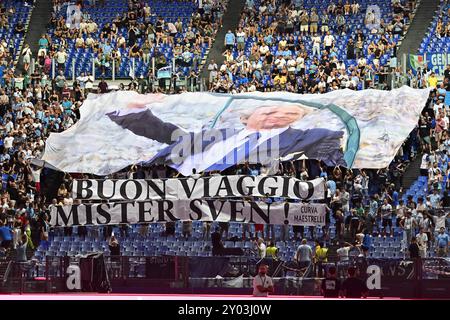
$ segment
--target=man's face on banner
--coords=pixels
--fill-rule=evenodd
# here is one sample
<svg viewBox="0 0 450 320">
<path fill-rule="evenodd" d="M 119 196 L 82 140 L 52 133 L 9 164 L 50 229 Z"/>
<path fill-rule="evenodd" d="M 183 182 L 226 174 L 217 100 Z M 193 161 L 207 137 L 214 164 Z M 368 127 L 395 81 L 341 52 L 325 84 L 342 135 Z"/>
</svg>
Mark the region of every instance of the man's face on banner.
<svg viewBox="0 0 450 320">
<path fill-rule="evenodd" d="M 241 121 L 246 125 L 247 129 L 260 130 L 268 130 L 273 129 L 284 128 L 294 123 L 302 118 L 308 113 L 306 109 L 299 106 L 266 106 L 257 108 L 246 119 L 241 117 Z"/>
</svg>

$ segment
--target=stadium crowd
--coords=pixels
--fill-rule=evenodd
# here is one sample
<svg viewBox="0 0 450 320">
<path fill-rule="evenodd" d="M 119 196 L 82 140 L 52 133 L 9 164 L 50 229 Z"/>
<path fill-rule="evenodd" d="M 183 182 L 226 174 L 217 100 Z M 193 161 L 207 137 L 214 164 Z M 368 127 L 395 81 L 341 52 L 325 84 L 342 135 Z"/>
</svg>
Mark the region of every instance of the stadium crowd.
<svg viewBox="0 0 450 320">
<path fill-rule="evenodd" d="M 318 238 L 315 228 L 284 226 L 279 238 L 275 238 L 272 226 L 244 224 L 242 240 L 248 236 L 256 241 L 255 245 L 261 258 L 276 254 L 275 241 L 297 241 L 308 238 L 318 241 L 311 254 L 320 261 L 325 261 L 327 254 L 326 246 L 334 243 L 344 248 L 340 254 L 345 258 L 350 248 L 354 247 L 366 256 L 371 247 L 371 236 L 394 236 L 393 226 L 402 229 L 403 239 L 402 248 L 406 254 L 413 243 L 417 243 L 421 256 L 426 257 L 428 248 L 436 248 L 438 256 L 448 256 L 448 237 L 446 233 L 446 215 L 439 209 L 450 207 L 448 154 L 450 146 L 448 106 L 443 105 L 445 88 L 437 84 L 430 73 L 427 85 L 437 88 L 432 91 L 419 123 L 388 168 L 379 170 L 348 170 L 340 167 L 328 168 L 312 160 L 282 163 L 277 174 L 293 176 L 304 180 L 320 177 L 327 179 L 327 224 Z M 7 45 L 0 46 L 1 70 L 0 108 L 1 128 L 0 160 L 2 171 L 2 181 L 0 227 L 3 253 L 12 248 L 23 250 L 24 245 L 31 249 L 49 246 L 49 209 L 54 206 L 74 203 L 70 192 L 72 179 L 82 176 L 66 174 L 60 178 L 60 184 L 53 197 L 45 197 L 40 179 L 51 171 L 31 164 L 31 159 L 41 157 L 48 134 L 66 130 L 79 119 L 79 108 L 89 92 L 105 93 L 109 91 L 107 82 L 102 80 L 95 89 L 92 75 L 82 75 L 71 84 L 64 73 L 66 53 L 64 42 L 66 36 L 76 39 L 84 32 L 88 35 L 91 22 L 86 16 L 86 25 L 77 32 L 66 30 L 64 22 L 55 15 L 51 24 L 59 43 L 58 48 L 50 35 L 43 35 L 39 42 L 38 60 L 33 72 L 27 68 L 29 48 L 23 47 L 25 72 L 20 78 L 12 65 L 15 53 L 7 50 Z M 332 33 L 343 33 L 344 29 L 323 28 L 326 20 L 358 13 L 358 6 L 339 5 L 320 15 L 313 12 L 293 13 L 293 7 L 272 1 L 263 2 L 259 7 L 259 15 L 253 2 L 249 0 L 241 20 L 241 25 L 231 42 L 227 42 L 226 61 L 218 70 L 216 66 L 210 69 L 211 90 L 222 92 L 252 91 L 252 86 L 261 88 L 261 78 L 269 76 L 269 90 L 284 90 L 302 93 L 321 93 L 345 87 L 354 88 L 364 79 L 369 80 L 364 87 L 370 87 L 373 81 L 366 77 L 367 73 L 380 67 L 376 62 L 346 67 L 333 54 L 334 41 L 321 40 L 313 56 L 306 55 L 301 43 L 294 44 L 290 35 L 275 44 L 275 36 L 289 32 L 267 26 L 262 33 L 257 31 L 256 26 L 272 15 L 288 23 L 283 28 L 302 26 L 302 37 L 314 37 L 317 32 L 332 40 Z M 148 27 L 139 37 L 148 37 L 151 48 L 161 42 L 168 42 L 177 47 L 170 35 L 173 28 L 161 21 L 156 25 L 134 23 L 133 17 L 146 16 L 146 9 L 137 7 L 138 2 L 130 1 L 130 11 L 107 29 L 100 32 L 100 37 L 89 44 L 100 56 L 100 60 L 107 61 L 105 51 L 113 54 L 123 44 L 132 55 L 135 44 L 135 28 Z M 220 24 L 220 10 L 216 10 L 216 20 L 211 24 L 202 19 L 221 3 L 212 1 L 210 7 L 204 2 L 204 13 L 195 14 L 192 26 L 205 31 L 193 35 L 189 29 L 180 43 L 180 55 L 184 60 L 183 52 L 195 53 L 195 47 L 213 37 L 216 24 Z M 421 172 L 427 179 L 426 194 L 416 200 L 409 194 L 405 202 L 402 198 L 402 176 L 409 163 L 423 153 Z M 177 176 L 176 172 L 167 167 L 150 167 L 132 166 L 112 176 L 116 178 L 157 178 Z M 209 241 L 214 233 L 213 247 L 223 248 L 222 241 L 228 240 L 228 224 L 221 223 L 216 234 L 210 223 L 204 223 L 204 239 Z M 222 174 L 265 174 L 265 168 L 257 165 L 242 164 L 228 170 Z M 390 40 L 395 32 L 395 21 L 384 29 L 381 37 L 386 39 L 386 50 L 395 48 L 395 44 Z M 253 37 L 259 38 L 251 48 L 252 56 L 245 58 L 242 52 L 242 38 Z M 267 41 L 271 41 L 291 59 L 283 59 L 284 54 L 274 57 L 267 48 Z M 393 11 L 400 20 L 408 18 L 410 3 Z M 115 248 L 116 239 L 111 240 L 112 228 L 105 226 L 103 233 L 110 246 Z M 128 36 L 123 43 L 120 35 L 113 36 L 115 27 L 128 29 Z M 58 64 L 58 75 L 51 80 L 51 58 L 55 58 Z M 183 236 L 190 238 L 193 225 L 186 221 L 183 225 Z M 297 258 L 300 263 L 308 252 L 307 247 L 298 248 Z M 72 235 L 72 228 L 54 230 L 55 234 Z M 166 236 L 175 233 L 175 226 L 168 222 L 165 232 Z M 141 59 L 148 59 L 146 48 L 135 52 Z M 138 83 L 132 82 L 128 89 L 144 92 Z M 337 237 L 330 238 L 329 227 L 333 222 Z M 354 37 L 356 43 L 366 37 L 358 31 Z M 357 52 L 355 46 L 354 51 L 358 59 L 363 59 L 367 52 Z M 78 236 L 86 236 L 86 228 L 77 228 Z M 448 84 L 450 75 L 448 71 L 443 85 Z M 142 232 L 144 236 L 149 232 L 143 225 Z M 289 238 L 290 227 L 294 234 L 294 239 Z M 120 226 L 125 235 L 128 226 Z M 55 8 L 61 5 L 61 1 L 55 1 Z M 309 17 L 308 24 L 303 23 L 305 17 Z M 238 86 L 233 79 L 241 79 Z M 236 52 L 239 58 L 230 58 Z M 25 259 L 21 253 L 18 259 Z"/>
<path fill-rule="evenodd" d="M 375 83 L 386 83 L 388 62 L 396 53 L 397 41 L 404 33 L 415 6 L 415 1 L 391 1 L 392 14 L 380 17 L 380 13 L 373 11 L 366 14 L 363 28 L 357 28 L 351 17 L 361 16 L 359 2 L 330 1 L 326 9 L 321 12 L 315 7 L 309 8 L 302 6 L 300 1 L 265 0 L 261 1 L 247 0 L 238 28 L 234 33 L 230 29 L 225 37 L 224 63 L 219 66 L 213 61 L 208 65 L 210 90 L 218 92 L 285 91 L 300 93 L 323 93 L 344 88 L 355 89 L 374 88 Z"/>
<path fill-rule="evenodd" d="M 81 1 L 77 1 L 81 16 L 72 20 L 65 15 L 66 1 L 55 0 L 53 14 L 48 26 L 48 33 L 42 35 L 39 45 L 38 60 L 42 68 L 48 60 L 56 59 L 58 70 L 63 70 L 66 75 L 72 72 L 72 66 L 67 63 L 71 54 L 75 54 L 76 58 L 81 59 L 81 54 L 88 54 L 93 60 L 99 77 L 107 75 L 111 76 L 113 66 L 116 76 L 149 77 L 157 77 L 153 72 L 151 61 L 153 57 L 156 70 L 172 65 L 173 58 L 179 68 L 178 72 L 187 76 L 196 76 L 200 70 L 206 49 L 210 48 L 217 31 L 222 23 L 222 18 L 227 1 L 208 0 L 202 1 L 202 5 L 192 15 L 188 23 L 180 18 L 173 22 L 173 18 L 166 21 L 163 16 L 158 16 L 145 1 L 129 0 L 127 11 L 117 15 L 111 22 L 98 22 L 89 13 L 89 7 L 94 6 L 105 6 L 101 3 L 88 3 Z M 140 66 L 124 74 L 121 66 L 132 59 L 136 60 L 136 65 Z M 77 76 L 89 76 L 92 68 L 88 67 L 81 72 L 77 69 Z M 132 66 L 125 66 L 127 71 Z"/>
</svg>

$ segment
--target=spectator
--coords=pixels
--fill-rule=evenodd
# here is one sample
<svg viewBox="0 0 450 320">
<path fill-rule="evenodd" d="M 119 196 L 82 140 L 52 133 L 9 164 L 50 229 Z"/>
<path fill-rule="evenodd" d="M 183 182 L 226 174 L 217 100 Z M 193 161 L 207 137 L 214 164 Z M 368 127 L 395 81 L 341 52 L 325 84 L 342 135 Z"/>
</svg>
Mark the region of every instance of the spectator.
<svg viewBox="0 0 450 320">
<path fill-rule="evenodd" d="M 321 294 L 326 298 L 338 298 L 339 296 L 341 285 L 339 280 L 337 279 L 336 274 L 336 267 L 332 266 L 328 268 L 327 277 L 326 277 L 322 280 L 321 287 Z"/>
<path fill-rule="evenodd" d="M 420 228 L 420 233 L 416 235 L 416 238 L 417 244 L 419 248 L 419 256 L 422 258 L 427 258 L 427 251 L 428 237 L 423 228 Z"/>
<path fill-rule="evenodd" d="M 183 221 L 182 229 L 182 233 L 183 237 L 188 238 L 192 236 L 192 221 L 185 220 L 187 221 Z"/>
<path fill-rule="evenodd" d="M 120 256 L 120 247 L 118 239 L 113 235 L 112 235 L 110 239 L 108 244 L 111 256 L 116 257 Z"/>
<path fill-rule="evenodd" d="M 260 264 L 258 270 L 258 275 L 256 275 L 253 281 L 253 296 L 260 297 L 266 297 L 270 294 L 274 293 L 274 287 L 272 278 L 267 275 L 268 270 L 268 266 L 265 264 Z"/>
<path fill-rule="evenodd" d="M 448 253 L 449 242 L 450 240 L 448 235 L 445 231 L 445 227 L 441 227 L 439 231 L 439 233 L 436 238 L 437 242 L 437 253 L 438 257 L 447 257 Z"/>
<path fill-rule="evenodd" d="M 411 243 L 409 246 L 409 254 L 411 259 L 416 259 L 420 257 L 419 246 L 418 246 L 416 237 L 412 237 L 411 239 Z"/>
<path fill-rule="evenodd" d="M 344 280 L 341 286 L 342 294 L 344 297 L 349 298 L 362 298 L 360 297 L 366 298 L 368 293 L 368 291 L 367 287 L 364 282 L 360 279 L 356 277 L 356 268 L 354 267 L 349 267 L 348 270 L 348 278 Z"/>
<path fill-rule="evenodd" d="M 13 237 L 13 232 L 11 228 L 3 221 L 0 221 L 0 231 L 1 247 L 7 250 L 11 249 Z"/>
<path fill-rule="evenodd" d="M 26 251 L 28 243 L 28 239 L 26 235 L 22 235 L 21 239 L 18 244 L 16 251 L 16 261 L 19 262 L 25 262 L 28 260 L 27 257 Z"/>
<path fill-rule="evenodd" d="M 382 220 L 382 224 L 383 230 L 382 232 L 384 237 L 386 236 L 386 230 L 388 226 L 391 238 L 393 236 L 392 219 L 392 207 L 387 198 L 385 198 L 381 207 L 380 210 Z"/>
<path fill-rule="evenodd" d="M 267 249 L 263 238 L 258 238 L 258 240 L 255 240 L 255 244 L 257 249 L 258 254 L 258 258 L 262 260 L 263 259 L 266 257 L 267 253 Z"/>
<path fill-rule="evenodd" d="M 235 44 L 236 38 L 234 34 L 231 30 L 228 30 L 228 31 L 225 36 L 225 40 L 224 45 L 227 50 L 231 50 L 234 46 Z"/>
<path fill-rule="evenodd" d="M 223 251 L 224 247 L 221 238 L 222 238 L 220 230 L 220 228 L 216 228 L 215 232 L 213 232 L 211 236 L 212 246 L 212 255 L 215 256 L 219 256 L 223 255 Z"/>
<path fill-rule="evenodd" d="M 323 276 L 323 272 L 325 269 L 325 265 L 328 261 L 328 248 L 324 247 L 323 243 L 316 240 L 315 243 L 314 259 L 315 263 L 315 267 L 316 273 L 318 277 L 322 277 Z"/>
</svg>

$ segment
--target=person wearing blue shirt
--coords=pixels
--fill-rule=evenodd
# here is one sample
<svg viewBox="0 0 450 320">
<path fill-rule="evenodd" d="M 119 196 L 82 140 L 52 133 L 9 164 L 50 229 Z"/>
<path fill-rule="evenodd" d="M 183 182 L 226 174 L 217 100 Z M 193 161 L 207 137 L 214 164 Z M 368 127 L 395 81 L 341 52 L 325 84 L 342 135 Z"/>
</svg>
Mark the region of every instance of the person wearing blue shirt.
<svg viewBox="0 0 450 320">
<path fill-rule="evenodd" d="M 441 227 L 439 233 L 436 238 L 437 244 L 437 255 L 440 257 L 447 257 L 448 252 L 448 248 L 450 239 L 448 235 L 448 234 L 445 233 L 445 228 L 443 227 Z"/>
<path fill-rule="evenodd" d="M 71 113 L 72 103 L 71 101 L 66 98 L 68 97 L 64 97 L 64 99 L 62 103 L 62 107 L 63 107 L 65 113 Z"/>
<path fill-rule="evenodd" d="M 326 182 L 326 184 L 327 186 L 330 191 L 330 195 L 332 198 L 335 194 L 337 189 L 336 182 L 333 180 L 331 179 Z"/>
<path fill-rule="evenodd" d="M 439 207 L 441 198 L 440 194 L 438 193 L 438 189 L 434 189 L 433 192 L 434 193 L 429 196 L 430 197 L 430 201 L 433 209 L 435 209 Z"/>
<path fill-rule="evenodd" d="M 105 43 L 104 43 L 102 47 L 102 48 L 104 55 L 109 56 L 111 54 L 112 50 L 112 48 L 109 42 L 109 41 Z"/>
<path fill-rule="evenodd" d="M 4 86 L 4 81 L 5 81 L 3 77 L 4 75 L 5 66 L 3 65 L 4 64 L 0 65 L 0 82 L 1 86 Z"/>
<path fill-rule="evenodd" d="M 264 42 L 269 46 L 271 46 L 273 42 L 273 36 L 270 34 L 266 35 L 264 38 Z"/>
<path fill-rule="evenodd" d="M 399 195 L 397 191 L 395 190 L 394 189 L 392 196 L 393 202 L 393 206 L 396 208 L 399 203 Z"/>
<path fill-rule="evenodd" d="M 372 239 L 370 235 L 366 230 L 364 233 L 364 237 L 362 243 L 361 248 L 363 251 L 365 257 L 367 257 L 368 252 L 372 246 Z"/>
<path fill-rule="evenodd" d="M 236 38 L 235 37 L 234 33 L 230 30 L 228 30 L 227 34 L 225 36 L 225 41 L 224 46 L 225 44 L 226 49 L 231 50 L 234 46 Z"/>
<path fill-rule="evenodd" d="M 1 246 L 5 249 L 9 249 L 11 246 L 13 238 L 12 237 L 12 229 L 8 226 L 5 225 L 5 223 L 1 223 L 3 224 L 0 227 L 0 235 L 1 241 L 2 239 Z"/>
<path fill-rule="evenodd" d="M 442 82 L 437 90 L 438 95 L 438 99 L 442 101 L 445 101 L 446 91 L 444 83 Z"/>
</svg>

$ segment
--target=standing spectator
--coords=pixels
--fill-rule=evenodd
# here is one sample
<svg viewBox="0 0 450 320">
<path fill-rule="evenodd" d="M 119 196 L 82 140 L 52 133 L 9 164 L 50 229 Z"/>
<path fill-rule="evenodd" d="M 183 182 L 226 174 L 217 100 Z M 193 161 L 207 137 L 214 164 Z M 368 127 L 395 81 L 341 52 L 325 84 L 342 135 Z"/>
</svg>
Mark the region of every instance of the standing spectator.
<svg viewBox="0 0 450 320">
<path fill-rule="evenodd" d="M 192 221 L 190 220 L 184 220 L 182 224 L 182 233 L 183 237 L 187 238 L 191 237 L 192 233 Z"/>
<path fill-rule="evenodd" d="M 228 30 L 228 31 L 225 36 L 225 39 L 224 44 L 226 49 L 228 50 L 232 50 L 235 44 L 236 38 L 234 34 L 231 30 Z"/>
<path fill-rule="evenodd" d="M 324 273 L 323 272 L 325 269 L 325 265 L 328 261 L 328 248 L 324 247 L 324 246 L 323 242 L 319 242 L 317 239 L 315 242 L 316 243 L 314 255 L 316 274 L 318 277 L 322 277 Z"/>
<path fill-rule="evenodd" d="M 318 25 L 319 17 L 317 13 L 315 8 L 313 8 L 310 15 L 309 20 L 310 18 L 310 33 L 312 34 L 316 34 L 318 30 Z"/>
<path fill-rule="evenodd" d="M 387 198 L 385 198 L 381 207 L 380 210 L 382 221 L 382 227 L 383 227 L 382 231 L 384 238 L 386 235 L 386 230 L 388 226 L 391 238 L 393 236 L 392 219 L 392 207 Z"/>
<path fill-rule="evenodd" d="M 242 28 L 239 28 L 237 32 L 236 33 L 236 38 L 237 50 L 241 51 L 244 50 L 245 47 L 246 35 Z"/>
<path fill-rule="evenodd" d="M 65 69 L 66 60 L 67 58 L 67 54 L 63 47 L 60 47 L 59 51 L 55 54 L 55 57 L 58 65 L 58 69 L 64 71 Z"/>
<path fill-rule="evenodd" d="M 253 284 L 253 296 L 260 297 L 267 297 L 269 294 L 274 292 L 273 279 L 267 275 L 268 270 L 268 266 L 265 264 L 260 264 L 258 270 L 258 275 L 254 277 Z"/>
<path fill-rule="evenodd" d="M 427 84 L 429 88 L 435 89 L 437 88 L 438 78 L 437 78 L 435 73 L 433 72 L 432 71 L 429 77 L 428 76 Z"/>
<path fill-rule="evenodd" d="M 1 245 L 4 249 L 8 250 L 11 248 L 13 237 L 13 232 L 11 228 L 3 221 L 1 222 L 0 223 L 0 235 Z"/>
<path fill-rule="evenodd" d="M 48 52 L 49 42 L 45 34 L 42 34 L 41 37 L 38 42 L 39 48 L 38 52 L 38 56 L 42 56 L 40 55 L 46 56 Z"/>
<path fill-rule="evenodd" d="M 110 254 L 111 256 L 116 257 L 120 256 L 120 247 L 118 239 L 114 236 L 116 235 L 111 235 L 111 237 L 109 240 L 108 247 L 109 245 Z"/>
<path fill-rule="evenodd" d="M 336 276 L 337 274 L 335 266 L 331 266 L 328 270 L 327 277 L 322 280 L 321 287 L 321 291 L 322 295 L 326 298 L 338 298 L 339 296 L 341 285 L 339 279 L 338 280 Z"/>
<path fill-rule="evenodd" d="M 366 298 L 368 293 L 368 291 L 367 287 L 364 282 L 360 279 L 356 277 L 356 268 L 354 267 L 349 267 L 348 272 L 348 278 L 344 280 L 341 287 L 342 293 L 343 296 L 347 298 L 362 298 L 360 297 Z"/>
<path fill-rule="evenodd" d="M 266 257 L 267 249 L 263 238 L 258 238 L 258 240 L 255 240 L 255 244 L 257 249 L 259 259 L 263 259 Z"/>
<path fill-rule="evenodd" d="M 427 256 L 427 249 L 428 239 L 429 241 L 427 234 L 425 233 L 423 228 L 420 228 L 420 232 L 416 236 L 417 243 L 419 248 L 419 254 L 421 258 L 426 258 Z"/>
<path fill-rule="evenodd" d="M 223 255 L 223 251 L 224 247 L 222 241 L 222 237 L 219 226 L 217 227 L 215 231 L 216 232 L 213 232 L 211 236 L 212 248 L 212 255 L 215 256 L 219 256 Z"/>
<path fill-rule="evenodd" d="M 439 231 L 439 233 L 436 238 L 437 242 L 437 253 L 438 257 L 447 257 L 448 253 L 449 243 L 450 239 L 448 235 L 445 231 L 445 227 L 441 227 Z"/>
<path fill-rule="evenodd" d="M 419 248 L 416 237 L 412 237 L 411 239 L 411 243 L 408 248 L 410 257 L 412 259 L 416 259 L 420 257 Z"/>
<path fill-rule="evenodd" d="M 312 248 L 307 244 L 307 240 L 306 239 L 302 239 L 301 243 L 297 249 L 296 253 L 294 257 L 294 258 L 298 265 L 300 269 L 304 269 L 310 267 L 313 256 Z"/>
<path fill-rule="evenodd" d="M 416 221 L 415 220 L 412 216 L 412 211 L 408 210 L 400 222 L 400 226 L 403 230 L 403 235 L 404 233 L 403 240 L 407 249 L 411 241 L 413 234 L 414 236 L 413 231 L 416 225 Z"/>
<path fill-rule="evenodd" d="M 215 78 L 217 77 L 218 71 L 218 67 L 214 60 L 215 59 L 211 59 L 210 63 L 209 63 L 207 68 L 209 72 L 209 89 L 211 89 Z"/>
<path fill-rule="evenodd" d="M 202 235 L 203 240 L 208 241 L 210 239 L 211 235 L 211 230 L 212 222 L 208 221 L 204 222 L 203 223 L 203 237 Z"/>
<path fill-rule="evenodd" d="M 320 52 L 321 52 L 320 48 L 321 42 L 321 38 L 316 32 L 312 38 L 313 46 L 312 52 L 312 56 L 317 56 L 320 60 L 321 55 Z"/>
<path fill-rule="evenodd" d="M 62 96 L 62 94 L 63 90 L 67 83 L 66 81 L 66 77 L 64 75 L 63 70 L 59 70 L 59 72 L 55 79 L 56 88 L 58 93 L 61 98 Z"/>
<path fill-rule="evenodd" d="M 108 92 L 108 85 L 104 78 L 103 77 L 98 85 L 98 87 L 99 93 L 103 94 Z"/>
<path fill-rule="evenodd" d="M 26 251 L 28 243 L 28 239 L 26 235 L 22 235 L 21 239 L 18 244 L 16 251 L 16 261 L 19 262 L 25 262 L 29 259 L 27 259 Z"/>
<path fill-rule="evenodd" d="M 349 260 L 349 254 L 350 250 L 353 246 L 350 243 L 346 242 L 341 242 L 340 245 L 340 247 L 336 252 L 339 258 L 339 262 L 348 262 Z"/>
</svg>

